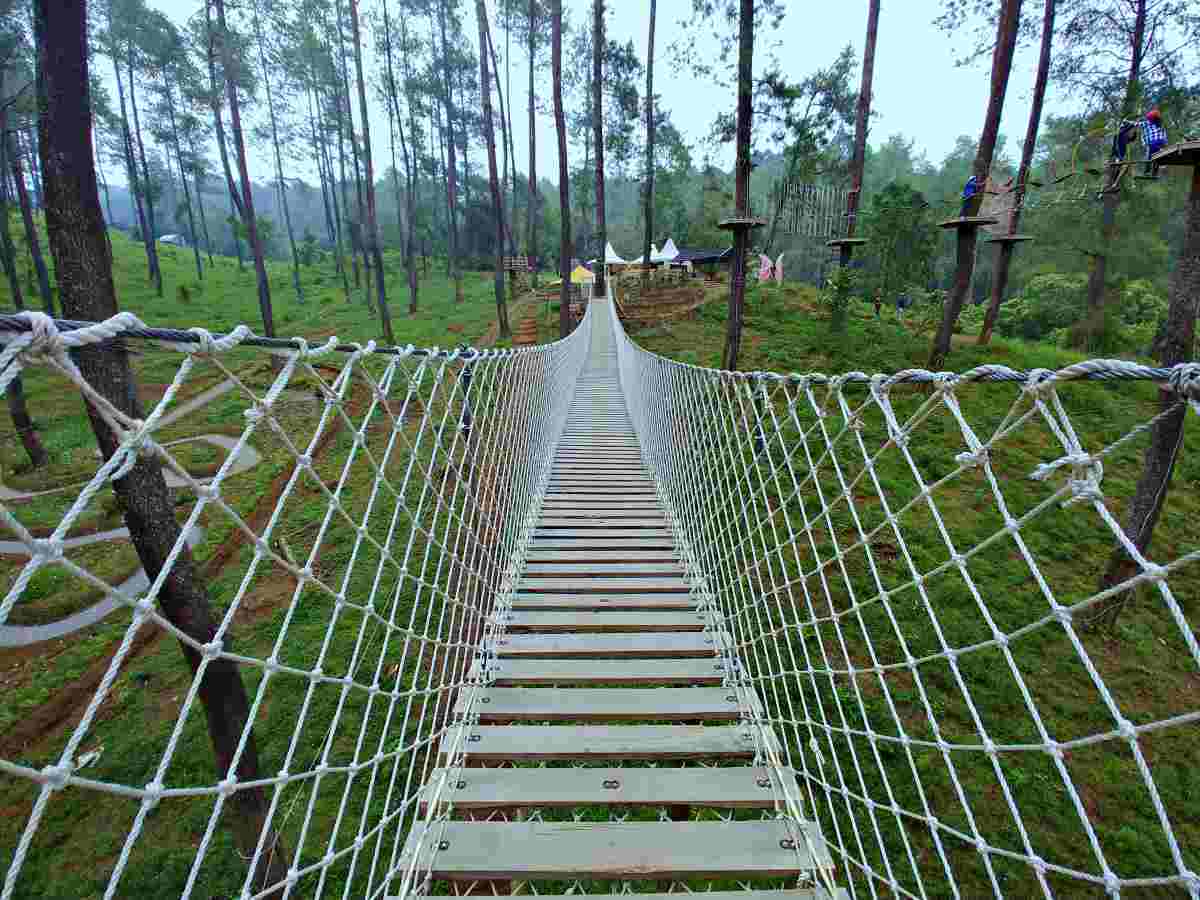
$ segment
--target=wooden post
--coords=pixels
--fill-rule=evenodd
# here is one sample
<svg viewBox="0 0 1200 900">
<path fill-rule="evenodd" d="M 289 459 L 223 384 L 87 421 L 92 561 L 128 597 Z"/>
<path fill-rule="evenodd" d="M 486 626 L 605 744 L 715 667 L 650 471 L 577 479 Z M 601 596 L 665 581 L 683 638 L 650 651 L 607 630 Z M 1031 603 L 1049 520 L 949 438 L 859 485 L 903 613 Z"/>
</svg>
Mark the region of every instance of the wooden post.
<svg viewBox="0 0 1200 900">
<path fill-rule="evenodd" d="M 991 169 L 1018 32 L 1022 0 L 1002 0 L 998 23 L 991 77 L 991 93 L 973 169 L 974 174 L 981 186 L 986 184 Z M 956 270 L 953 288 L 946 301 L 941 321 L 929 357 L 928 368 L 938 370 L 943 366 L 950 349 L 953 330 L 971 286 L 979 227 L 985 224 L 996 224 L 995 220 L 980 219 L 978 213 L 983 196 L 982 189 L 967 204 L 966 214 L 953 222 L 957 232 Z"/>
<path fill-rule="evenodd" d="M 978 345 L 986 345 L 990 340 L 1007 287 L 1012 256 L 1019 237 L 1017 232 L 1036 144 L 1051 59 L 1056 8 L 1056 0 L 1045 0 L 1041 46 L 1034 91 L 1020 165 L 1014 189 L 1013 204 L 1007 231 L 1007 240 L 997 240 L 998 248 L 989 304 L 978 340 Z"/>
</svg>

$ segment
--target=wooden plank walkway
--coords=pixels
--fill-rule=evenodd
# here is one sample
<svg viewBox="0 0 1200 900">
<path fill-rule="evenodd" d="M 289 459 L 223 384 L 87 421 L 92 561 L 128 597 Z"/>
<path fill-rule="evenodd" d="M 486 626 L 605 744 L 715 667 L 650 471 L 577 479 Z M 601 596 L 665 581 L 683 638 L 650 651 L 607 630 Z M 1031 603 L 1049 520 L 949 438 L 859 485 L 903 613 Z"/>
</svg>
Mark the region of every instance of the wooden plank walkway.
<svg viewBox="0 0 1200 900">
<path fill-rule="evenodd" d="M 522 881 L 589 882 L 633 881 L 632 891 L 659 890 L 672 879 L 693 888 L 730 879 L 775 889 L 708 894 L 725 900 L 814 900 L 830 896 L 812 885 L 814 870 L 832 865 L 816 825 L 778 819 L 781 791 L 796 792 L 795 772 L 770 770 L 755 759 L 756 734 L 746 722 L 756 699 L 725 685 L 727 664 L 718 653 L 728 642 L 722 623 L 698 603 L 673 541 L 669 521 L 645 467 L 621 391 L 607 303 L 597 300 L 591 345 L 566 426 L 511 610 L 502 614 L 484 685 L 461 693 L 454 711 L 459 722 L 443 736 L 436 768 L 422 790 L 421 815 L 439 815 L 436 847 L 415 828 L 404 853 L 438 882 L 484 882 L 503 894 Z M 658 821 L 602 821 L 606 809 L 665 808 Z M 553 810 L 582 810 L 589 821 L 554 820 Z M 463 766 L 454 765 L 456 754 L 466 752 Z M 544 811 L 527 822 L 529 809 Z"/>
</svg>

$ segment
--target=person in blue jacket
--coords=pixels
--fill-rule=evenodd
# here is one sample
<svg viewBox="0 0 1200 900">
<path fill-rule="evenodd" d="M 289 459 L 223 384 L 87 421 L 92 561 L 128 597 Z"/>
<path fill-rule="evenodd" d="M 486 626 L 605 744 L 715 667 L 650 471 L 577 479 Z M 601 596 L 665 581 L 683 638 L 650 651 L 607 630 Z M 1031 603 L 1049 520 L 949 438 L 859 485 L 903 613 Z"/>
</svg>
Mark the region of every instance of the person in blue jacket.
<svg viewBox="0 0 1200 900">
<path fill-rule="evenodd" d="M 971 201 L 978 192 L 978 181 L 977 176 L 973 174 L 969 178 L 965 184 L 962 193 L 962 204 L 959 217 L 963 218 L 967 217 Z"/>
<path fill-rule="evenodd" d="M 1167 133 L 1162 124 L 1161 113 L 1155 108 L 1150 110 L 1139 124 L 1142 141 L 1146 149 L 1145 174 L 1156 178 L 1158 174 L 1158 166 L 1151 161 L 1153 156 L 1162 150 L 1167 145 Z"/>
</svg>

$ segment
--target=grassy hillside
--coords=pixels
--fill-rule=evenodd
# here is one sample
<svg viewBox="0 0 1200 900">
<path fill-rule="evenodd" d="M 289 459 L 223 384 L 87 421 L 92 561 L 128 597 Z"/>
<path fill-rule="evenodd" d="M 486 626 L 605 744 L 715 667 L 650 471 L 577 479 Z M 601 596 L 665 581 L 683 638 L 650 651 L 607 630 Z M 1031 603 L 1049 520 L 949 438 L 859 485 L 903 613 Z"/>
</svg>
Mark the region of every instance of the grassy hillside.
<svg viewBox="0 0 1200 900">
<path fill-rule="evenodd" d="M 248 262 L 240 269 L 235 258 L 214 256 L 211 267 L 203 254 L 204 278 L 198 279 L 191 250 L 162 244 L 158 245 L 163 272 L 164 296 L 157 297 L 148 279 L 144 249 L 125 232 L 110 230 L 119 308 L 135 313 L 149 325 L 179 327 L 201 326 L 217 333 L 243 323 L 262 334 L 253 266 Z M 464 273 L 465 303 L 454 305 L 452 283 L 445 275 L 445 260 L 430 260 L 428 278 L 420 267 L 419 311 L 409 317 L 406 276 L 398 253 L 385 252 L 386 285 L 397 343 L 404 344 L 449 346 L 479 341 L 496 320 L 491 271 Z M 348 301 L 328 253 L 321 262 L 300 268 L 306 302 L 298 302 L 293 288 L 290 264 L 280 260 L 268 260 L 276 332 L 280 337 L 303 337 L 311 341 L 335 334 L 347 341 L 364 341 L 382 336 L 377 317 L 369 312 L 362 287 L 355 291 L 351 280 L 352 295 Z M 32 308 L 41 308 L 26 256 L 18 262 L 26 276 L 23 280 L 26 305 Z M 12 299 L 7 281 L 0 279 L 0 308 L 12 309 Z"/>
<path fill-rule="evenodd" d="M 247 591 L 229 631 L 238 652 L 265 659 L 286 629 L 279 661 L 306 669 L 322 664 L 367 686 L 382 675 L 371 668 L 388 648 L 385 684 L 402 688 L 427 681 L 431 663 L 419 651 L 402 656 L 375 622 L 348 608 L 327 638 L 332 605 L 321 591 L 307 591 L 296 615 L 284 618 L 296 587 L 294 578 L 269 561 L 259 564 L 243 527 L 262 535 L 301 450 L 312 445 L 313 473 L 293 486 L 270 537 L 273 551 L 305 559 L 315 546 L 314 574 L 326 584 L 341 584 L 351 599 L 390 595 L 396 621 L 406 621 L 422 589 L 421 611 L 436 610 L 457 568 L 450 565 L 406 580 L 388 572 L 376 582 L 377 552 L 357 546 L 353 521 L 366 515 L 377 475 L 360 451 L 351 467 L 355 428 L 365 431 L 367 449 L 401 491 L 406 510 L 391 539 L 424 566 L 443 559 L 435 538 L 446 526 L 445 503 L 430 497 L 433 461 L 444 468 L 462 408 L 455 365 L 420 380 L 421 357 L 399 363 L 390 397 L 402 399 L 415 386 L 397 447 L 389 458 L 390 418 L 371 402 L 371 383 L 384 377 L 390 357 L 366 360 L 348 386 L 344 415 L 318 434 L 320 385 L 330 386 L 346 357 L 337 354 L 292 377 L 270 416 L 248 436 L 259 462 L 222 481 L 221 500 L 202 511 L 194 557 L 219 615 L 244 583 Z M 0 652 L 0 759 L 39 768 L 57 759 L 127 632 L 131 615 L 124 610 L 69 636 Z M 139 785 L 151 777 L 173 730 L 190 678 L 176 643 L 154 627 L 141 628 L 79 752 L 103 751 L 87 773 L 98 780 Z M 32 472 L 9 426 L 0 442 L 0 482 L 12 490 L 53 493 L 4 501 L 4 508 L 37 537 L 49 536 L 98 466 L 92 432 L 75 387 L 42 366 L 23 375 L 30 409 L 51 459 L 48 466 Z M 162 299 L 148 285 L 142 248 L 116 231 L 112 235 L 119 304 L 151 325 L 227 330 L 242 322 L 261 332 L 252 267 L 219 257 L 198 282 L 190 250 L 160 246 L 165 278 Z M 99 897 L 138 807 L 127 798 L 70 789 L 52 799 L 16 888 L 15 897 Z M 260 350 L 238 350 L 198 364 L 181 382 L 172 410 L 235 377 L 239 384 L 157 431 L 154 438 L 195 479 L 212 476 L 228 453 L 197 435 L 237 439 L 248 426 L 247 411 L 277 379 L 268 356 Z M 321 685 L 309 699 L 307 679 L 275 678 L 259 713 L 257 735 L 264 773 L 280 769 L 299 721 L 305 723 L 292 768 L 306 770 L 325 752 L 324 733 L 338 713 L 343 724 L 328 752 L 330 761 L 352 759 L 359 727 L 375 739 L 384 728 L 364 691 L 340 700 L 337 685 Z M 446 347 L 494 338 L 495 309 L 490 272 L 465 274 L 466 301 L 457 306 L 441 261 L 421 283 L 420 312 L 410 318 L 400 261 L 388 253 L 389 285 L 397 342 Z M 318 342 L 332 335 L 362 343 L 381 334 L 359 291 L 348 302 L 330 262 L 303 268 L 307 302 L 294 298 L 289 267 L 277 261 L 270 266 L 277 333 Z M 159 806 L 136 845 L 117 896 L 142 897 L 180 893 L 213 806 L 208 798 L 198 797 Z M 39 626 L 88 608 L 104 595 L 63 565 L 36 569 L 6 620 L 9 626 Z M 171 784 L 211 784 L 214 762 L 201 713 L 192 712 L 165 778 Z M 66 559 L 114 586 L 134 574 L 140 564 L 128 541 L 110 540 L 65 550 Z M 313 813 L 313 835 L 304 859 L 321 852 L 346 788 L 350 817 L 366 813 L 365 779 L 328 778 Z M 180 371 L 181 353 L 138 342 L 132 347 L 144 408 L 151 411 Z M 23 829 L 37 792 L 28 780 L 0 776 L 0 854 L 7 859 Z M 244 869 L 223 825 L 198 880 L 197 896 L 236 894 Z M 86 504 L 65 536 L 74 538 L 121 527 L 123 512 L 107 485 Z M 282 832 L 293 848 L 303 816 L 302 784 L 283 798 Z M 17 582 L 28 557 L 0 553 L 0 598 Z M 396 496 L 373 507 L 370 529 L 383 540 L 397 504 Z M 194 490 L 175 489 L 177 519 L 182 525 L 197 506 Z M 330 492 L 340 481 L 343 512 L 322 531 Z M 507 419 L 476 420 L 473 440 L 480 441 Z M 446 502 L 462 506 L 467 493 L 442 480 Z M 243 675 L 251 693 L 263 682 L 261 670 L 248 665 Z M 484 404 L 495 386 L 482 379 L 475 387 Z M 415 442 L 422 427 L 445 438 Z M 349 861 L 344 859 L 329 875 L 338 884 Z M 0 287 L 0 307 L 12 308 L 6 285 Z"/>
<path fill-rule="evenodd" d="M 1051 614 L 1046 588 L 1065 606 L 1091 597 L 1114 544 L 1111 530 L 1089 502 L 1063 507 L 1051 494 L 1066 487 L 1066 470 L 1036 481 L 1030 473 L 1065 453 L 1046 421 L 1014 385 L 977 384 L 955 391 L 964 417 L 988 448 L 994 485 L 979 468 L 963 468 L 955 457 L 967 449 L 959 424 L 928 390 L 897 387 L 891 397 L 901 424 L 932 399 L 931 411 L 913 427 L 904 454 L 891 443 L 881 415 L 862 388 L 845 391 L 859 425 L 848 430 L 836 404 L 818 421 L 799 387 L 771 386 L 765 455 L 754 455 L 749 402 L 719 425 L 722 392 L 695 389 L 674 413 L 666 395 L 662 414 L 675 416 L 682 471 L 701 471 L 705 520 L 719 523 L 729 510 L 758 526 L 746 535 L 732 525 L 728 540 L 755 561 L 730 564 L 759 587 L 744 647 L 755 682 L 792 754 L 826 782 L 812 785 L 825 835 L 841 834 L 853 856 L 882 873 L 886 854 L 905 889 L 921 893 L 908 865 L 907 841 L 931 896 L 947 896 L 945 873 L 929 829 L 918 820 L 891 815 L 893 801 L 915 816 L 938 815 L 947 859 L 963 896 L 1041 896 L 1042 890 L 1025 864 L 992 853 L 992 878 L 967 834 L 1023 857 L 1028 852 L 1008 802 L 1011 794 L 1033 849 L 1049 863 L 1103 875 L 1059 771 L 1048 752 L 1000 752 L 994 763 L 979 749 L 982 728 L 998 746 L 1043 743 L 1028 706 L 1035 706 L 1051 740 L 1066 743 L 1114 731 L 1117 714 L 1138 726 L 1196 711 L 1200 682 L 1180 626 L 1155 586 L 1139 589 L 1113 633 L 1081 633 L 1078 646 Z M 845 336 L 831 336 L 828 315 L 812 289 L 754 285 L 748 293 L 741 368 L 793 372 L 891 372 L 926 365 L 930 333 L 887 310 L 878 321 L 868 305 L 856 304 Z M 1125 879 L 1176 871 L 1150 795 L 1128 742 L 1108 739 L 1069 747 L 1062 758 L 1109 866 Z M 1057 390 L 1082 446 L 1092 454 L 1107 449 L 1101 486 L 1107 513 L 1121 523 L 1142 468 L 1145 433 L 1115 446 L 1157 411 L 1156 389 L 1147 383 L 1076 383 Z M 1200 828 L 1194 812 L 1200 792 L 1200 756 L 1192 725 L 1175 725 L 1137 738 L 1190 869 L 1200 865 Z M 1149 558 L 1165 565 L 1200 547 L 1200 434 L 1190 411 L 1190 423 Z M 718 366 L 725 329 L 725 297 L 716 297 L 693 317 L 633 335 L 647 349 L 692 364 Z M 982 350 L 963 334 L 946 365 L 957 372 L 990 361 L 1020 369 L 1057 368 L 1080 359 L 1049 345 L 999 340 Z M 1192 634 L 1200 623 L 1200 587 L 1194 560 L 1173 572 L 1168 584 Z M 1048 882 L 1062 897 L 1103 894 L 1050 871 Z M 787 659 L 833 674 L 780 680 Z M 1006 532 L 1000 502 L 1021 522 L 1021 546 Z M 1084 657 L 1108 686 L 1112 708 L 1102 696 Z M 1161 886 L 1128 896 L 1177 896 Z M 1003 650 L 991 642 L 997 630 L 1013 637 Z M 809 718 L 829 721 L 831 732 L 806 727 Z M 866 888 L 853 864 L 839 870 Z M 725 436 L 709 448 L 701 433 Z M 939 739 L 960 748 L 943 755 Z M 946 648 L 962 649 L 952 667 Z M 960 554 L 969 580 L 951 559 Z"/>
</svg>

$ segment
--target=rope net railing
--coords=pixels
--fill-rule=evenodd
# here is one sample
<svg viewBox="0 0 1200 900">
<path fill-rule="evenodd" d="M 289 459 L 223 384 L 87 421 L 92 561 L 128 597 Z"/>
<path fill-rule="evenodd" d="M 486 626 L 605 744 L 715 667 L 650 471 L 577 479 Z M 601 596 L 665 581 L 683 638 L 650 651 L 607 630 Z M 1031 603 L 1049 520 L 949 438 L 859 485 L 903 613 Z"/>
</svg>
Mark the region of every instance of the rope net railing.
<svg viewBox="0 0 1200 900">
<path fill-rule="evenodd" d="M 389 897 L 427 893 L 429 852 L 449 811 L 427 779 L 440 764 L 452 779 L 463 754 L 454 715 L 468 715 L 480 675 L 471 668 L 514 589 L 589 339 L 591 315 L 562 342 L 523 350 L 430 350 L 259 339 L 242 327 L 227 335 L 149 329 L 126 313 L 99 324 L 59 322 L 29 313 L 1 321 L 0 388 L 19 378 L 52 456 L 54 474 L 0 470 L 0 562 L 7 582 L 0 605 L 0 656 L 6 702 L 0 710 L 0 897 Z M 131 358 L 145 402 L 145 415 L 107 394 L 100 381 Z M 139 478 L 164 505 L 166 515 L 147 530 L 137 519 L 146 498 L 121 493 Z M 114 436 L 115 451 L 101 459 L 81 398 Z"/>
<path fill-rule="evenodd" d="M 797 788 L 778 799 L 778 816 L 818 822 L 836 865 L 835 882 L 856 897 L 1200 895 L 1198 787 L 1200 560 L 1200 451 L 1195 434 L 1200 406 L 1200 366 L 1153 369 L 1115 360 L 1026 373 L 988 365 L 960 375 L 909 370 L 893 376 L 733 373 L 674 362 L 638 347 L 614 317 L 622 384 L 643 451 L 701 603 L 715 607 L 726 632 L 722 652 L 756 728 L 758 757 Z M 1155 425 L 1187 418 L 1192 428 L 1175 446 L 1174 479 L 1148 552 L 1143 555 L 1121 529 Z M 1086 625 L 1099 610 L 1122 607 L 1115 628 L 1097 632 Z"/>
</svg>

